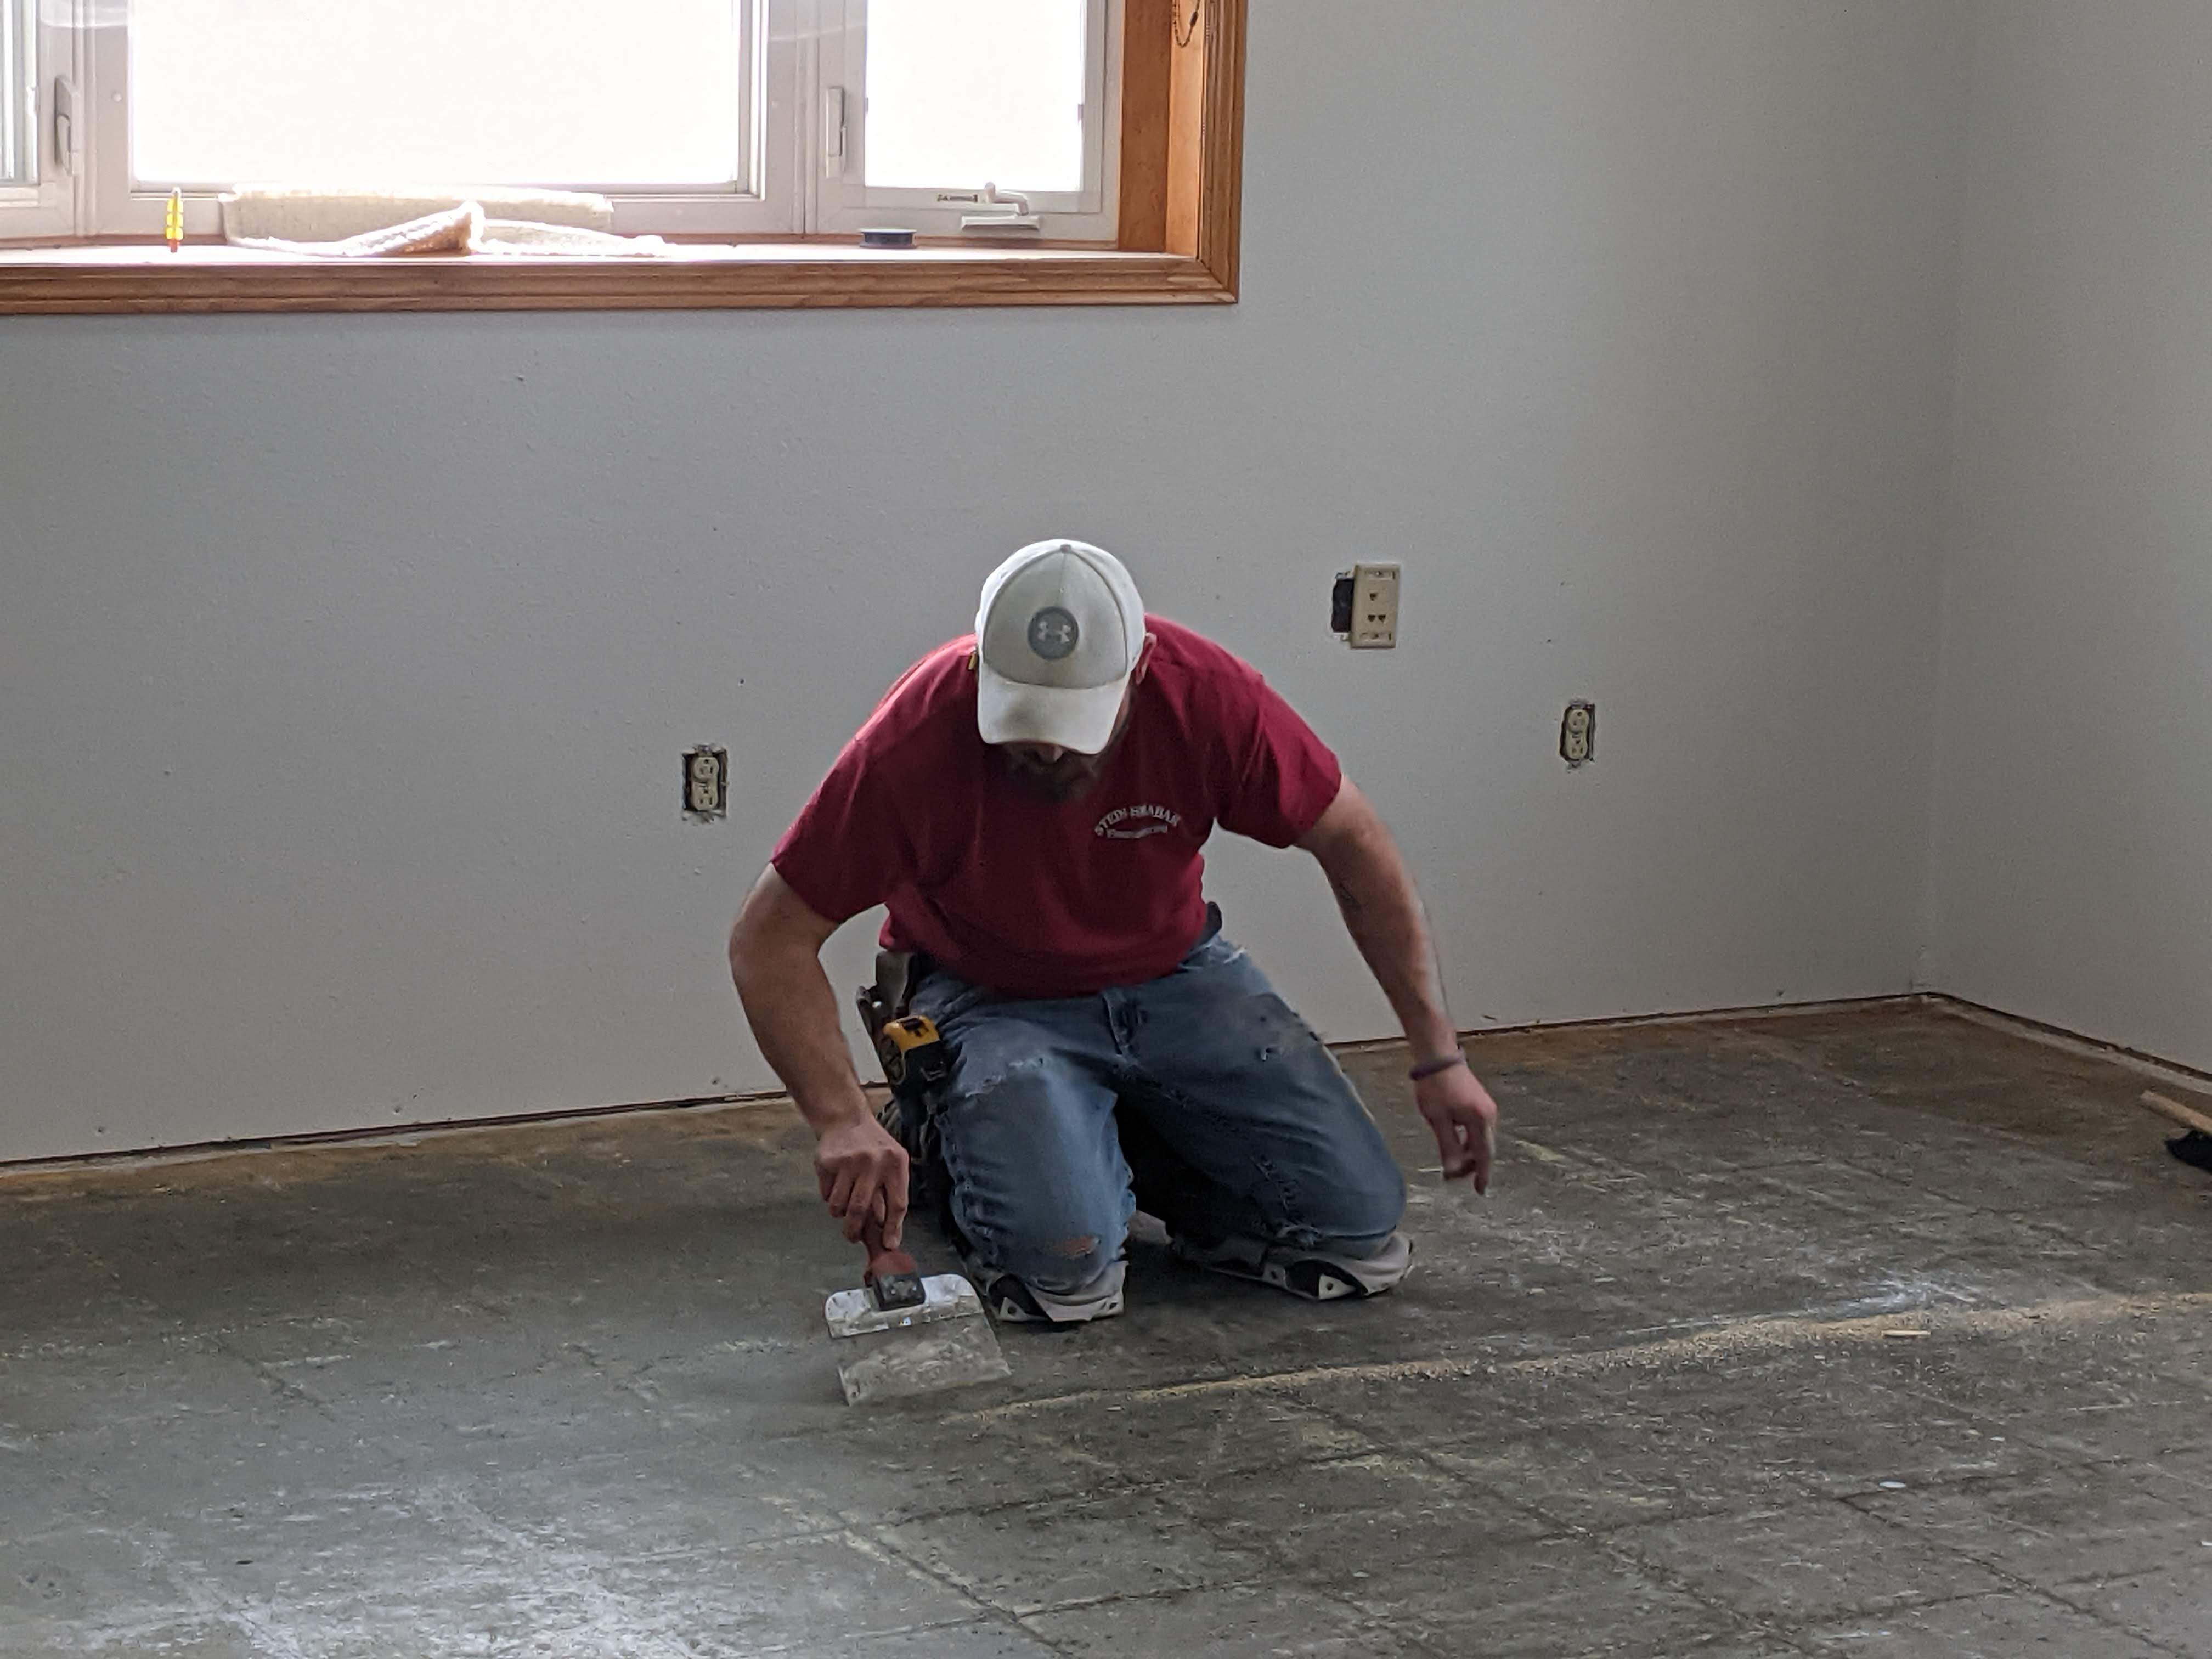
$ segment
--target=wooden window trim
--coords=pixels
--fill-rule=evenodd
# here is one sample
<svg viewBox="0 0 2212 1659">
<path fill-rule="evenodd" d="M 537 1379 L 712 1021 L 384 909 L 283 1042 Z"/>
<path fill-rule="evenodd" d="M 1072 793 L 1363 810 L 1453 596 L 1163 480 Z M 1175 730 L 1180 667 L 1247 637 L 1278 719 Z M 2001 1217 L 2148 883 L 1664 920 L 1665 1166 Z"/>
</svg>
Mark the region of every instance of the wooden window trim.
<svg viewBox="0 0 2212 1659">
<path fill-rule="evenodd" d="M 1126 0 L 1120 222 L 1116 246 L 983 247 L 932 244 L 912 250 L 862 250 L 844 239 L 697 248 L 666 259 L 590 261 L 494 257 L 340 261 L 291 258 L 210 244 L 172 253 L 157 246 L 94 244 L 0 250 L 0 314 L 506 310 L 908 307 L 1234 303 L 1238 295 L 1245 38 L 1249 0 L 1206 0 L 1204 18 L 1186 46 L 1174 44 L 1176 9 L 1192 0 Z"/>
</svg>

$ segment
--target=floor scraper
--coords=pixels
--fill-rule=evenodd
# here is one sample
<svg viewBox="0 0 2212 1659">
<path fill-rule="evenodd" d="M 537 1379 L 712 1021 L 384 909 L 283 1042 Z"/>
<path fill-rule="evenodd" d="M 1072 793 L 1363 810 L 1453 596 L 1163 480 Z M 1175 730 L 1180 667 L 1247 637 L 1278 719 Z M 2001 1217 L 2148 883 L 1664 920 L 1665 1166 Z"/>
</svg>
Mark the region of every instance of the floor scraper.
<svg viewBox="0 0 2212 1659">
<path fill-rule="evenodd" d="M 854 1406 L 1006 1377 L 1011 1371 L 975 1288 L 960 1274 L 921 1275 L 911 1255 L 884 1246 L 878 1222 L 871 1218 L 862 1237 L 869 1258 L 861 1287 L 833 1293 L 824 1304 L 825 1322 L 840 1350 L 838 1370 L 846 1400 Z M 908 959 L 887 952 L 878 961 L 878 982 L 859 992 L 860 1013 L 901 1112 L 921 1114 L 927 1091 L 944 1080 L 951 1068 L 942 1040 L 931 1020 L 905 1012 Z"/>
</svg>

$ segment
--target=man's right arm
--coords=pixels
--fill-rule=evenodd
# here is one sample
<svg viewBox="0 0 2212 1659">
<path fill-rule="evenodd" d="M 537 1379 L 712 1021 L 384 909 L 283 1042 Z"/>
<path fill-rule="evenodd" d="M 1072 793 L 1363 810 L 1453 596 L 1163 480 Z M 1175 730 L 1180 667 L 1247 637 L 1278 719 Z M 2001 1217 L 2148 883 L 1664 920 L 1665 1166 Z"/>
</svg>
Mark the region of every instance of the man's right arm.
<svg viewBox="0 0 2212 1659">
<path fill-rule="evenodd" d="M 837 1001 L 820 960 L 820 950 L 837 926 L 808 906 L 771 866 L 750 894 L 732 931 L 728 950 L 733 981 L 757 1042 L 817 1137 L 816 1167 L 822 1196 L 849 1239 L 857 1241 L 871 1213 L 881 1218 L 884 1243 L 896 1247 L 907 1208 L 908 1158 L 899 1142 L 880 1126 L 861 1087 L 842 1034 Z"/>
</svg>

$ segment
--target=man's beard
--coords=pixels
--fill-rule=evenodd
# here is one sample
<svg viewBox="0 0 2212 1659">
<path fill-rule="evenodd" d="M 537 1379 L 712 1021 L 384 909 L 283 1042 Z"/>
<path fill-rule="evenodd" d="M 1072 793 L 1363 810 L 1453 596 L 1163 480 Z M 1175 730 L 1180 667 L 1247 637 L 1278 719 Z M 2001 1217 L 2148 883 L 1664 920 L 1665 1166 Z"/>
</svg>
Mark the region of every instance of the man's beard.
<svg viewBox="0 0 2212 1659">
<path fill-rule="evenodd" d="M 1067 752 L 1048 763 L 1008 750 L 1000 750 L 1000 759 L 1010 778 L 1027 793 L 1054 803 L 1067 803 L 1079 799 L 1097 787 L 1119 744 L 1119 734 L 1099 756 L 1087 756 Z"/>
</svg>

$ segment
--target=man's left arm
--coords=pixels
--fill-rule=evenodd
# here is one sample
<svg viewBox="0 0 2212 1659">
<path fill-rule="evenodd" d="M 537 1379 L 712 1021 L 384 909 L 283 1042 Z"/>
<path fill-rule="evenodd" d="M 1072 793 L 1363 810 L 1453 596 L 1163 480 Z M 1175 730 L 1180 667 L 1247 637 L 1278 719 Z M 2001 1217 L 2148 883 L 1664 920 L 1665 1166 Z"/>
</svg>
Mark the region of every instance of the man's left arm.
<svg viewBox="0 0 2212 1659">
<path fill-rule="evenodd" d="M 1494 1148 L 1497 1105 L 1462 1057 L 1423 908 L 1395 842 L 1373 806 L 1349 779 L 1344 780 L 1334 800 L 1297 846 L 1314 855 L 1328 878 L 1350 933 L 1400 1020 L 1416 1064 L 1415 1103 L 1437 1139 L 1447 1181 L 1469 1176 L 1477 1192 L 1487 1192 Z"/>
</svg>

